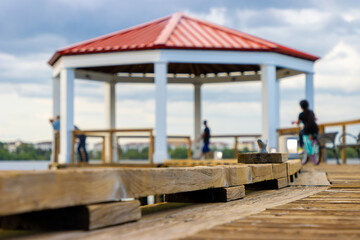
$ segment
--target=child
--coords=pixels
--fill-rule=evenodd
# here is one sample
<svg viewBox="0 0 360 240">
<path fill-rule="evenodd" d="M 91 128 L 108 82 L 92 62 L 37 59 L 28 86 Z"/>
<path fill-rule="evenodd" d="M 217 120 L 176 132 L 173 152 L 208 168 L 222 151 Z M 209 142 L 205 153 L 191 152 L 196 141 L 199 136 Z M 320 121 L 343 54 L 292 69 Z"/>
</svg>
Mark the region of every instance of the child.
<svg viewBox="0 0 360 240">
<path fill-rule="evenodd" d="M 300 107 L 304 110 L 300 113 L 297 121 L 293 121 L 292 124 L 296 124 L 299 125 L 301 121 L 304 125 L 304 127 L 299 133 L 299 138 L 300 152 L 302 152 L 303 146 L 304 145 L 303 140 L 303 135 L 312 135 L 315 139 L 318 134 L 319 130 L 318 126 L 315 121 L 316 121 L 315 115 L 312 110 L 309 109 L 309 104 L 307 100 L 304 100 L 300 101 Z"/>
</svg>

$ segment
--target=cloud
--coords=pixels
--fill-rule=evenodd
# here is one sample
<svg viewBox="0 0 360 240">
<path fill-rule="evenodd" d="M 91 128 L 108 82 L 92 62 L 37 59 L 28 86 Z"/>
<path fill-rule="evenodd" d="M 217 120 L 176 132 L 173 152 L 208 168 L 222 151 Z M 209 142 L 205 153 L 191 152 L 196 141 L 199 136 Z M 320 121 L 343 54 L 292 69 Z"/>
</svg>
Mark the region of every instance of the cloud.
<svg viewBox="0 0 360 240">
<path fill-rule="evenodd" d="M 213 7 L 209 9 L 209 13 L 198 13 L 188 10 L 185 11 L 185 13 L 190 15 L 196 18 L 198 18 L 215 23 L 221 25 L 227 26 L 231 26 L 232 25 L 232 21 L 231 18 L 228 17 L 227 13 L 227 9 L 223 7 Z"/>
<path fill-rule="evenodd" d="M 346 93 L 359 93 L 360 89 L 360 83 L 359 78 L 360 74 L 360 70 L 357 65 L 360 63 L 360 52 L 352 46 L 345 43 L 341 41 L 320 61 L 316 65 L 315 69 L 316 73 L 316 82 L 315 80 L 316 87 L 324 89 L 335 89 L 343 91 Z"/>
<path fill-rule="evenodd" d="M 51 71 L 46 62 L 49 56 L 48 54 L 38 53 L 40 54 L 34 54 L 23 56 L 19 56 L 0 52 L 0 83 L 6 82 L 15 83 L 13 84 L 22 83 L 44 83 L 51 78 Z"/>
</svg>

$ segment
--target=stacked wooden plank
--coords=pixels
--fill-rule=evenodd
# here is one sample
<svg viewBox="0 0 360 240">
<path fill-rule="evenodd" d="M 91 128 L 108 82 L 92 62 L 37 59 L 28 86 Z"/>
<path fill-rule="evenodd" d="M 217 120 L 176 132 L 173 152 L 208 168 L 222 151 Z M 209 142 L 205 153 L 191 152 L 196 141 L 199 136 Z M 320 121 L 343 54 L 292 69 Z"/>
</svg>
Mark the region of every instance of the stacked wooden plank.
<svg viewBox="0 0 360 240">
<path fill-rule="evenodd" d="M 71 211 L 73 216 L 79 215 L 79 219 L 84 218 L 85 224 L 81 223 L 82 228 L 92 229 L 139 219 L 141 215 L 138 201 L 120 202 L 125 199 L 143 197 L 151 195 L 177 194 L 187 192 L 206 191 L 211 201 L 228 201 L 244 197 L 244 185 L 287 178 L 290 164 L 292 169 L 301 168 L 301 164 L 290 161 L 286 163 L 262 164 L 243 164 L 219 166 L 180 167 L 156 168 L 113 168 L 85 169 L 87 168 L 41 171 L 16 171 L 0 172 L 0 216 L 2 216 L 2 227 L 13 221 L 9 216 L 11 215 L 18 218 L 21 213 L 26 220 L 28 212 L 58 210 Z"/>
</svg>

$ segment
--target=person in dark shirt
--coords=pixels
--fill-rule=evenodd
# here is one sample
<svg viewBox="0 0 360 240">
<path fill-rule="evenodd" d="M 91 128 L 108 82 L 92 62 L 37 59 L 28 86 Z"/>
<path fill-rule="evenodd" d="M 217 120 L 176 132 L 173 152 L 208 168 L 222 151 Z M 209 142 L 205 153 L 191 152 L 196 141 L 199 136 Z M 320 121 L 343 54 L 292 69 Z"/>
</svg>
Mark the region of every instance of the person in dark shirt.
<svg viewBox="0 0 360 240">
<path fill-rule="evenodd" d="M 303 111 L 299 114 L 298 120 L 291 123 L 295 124 L 299 124 L 298 125 L 302 122 L 304 124 L 304 128 L 299 132 L 299 138 L 300 152 L 303 147 L 304 143 L 303 142 L 303 135 L 311 135 L 315 137 L 318 135 L 319 129 L 318 125 L 316 123 L 316 119 L 315 115 L 313 111 L 309 109 L 309 104 L 307 100 L 303 100 L 301 101 L 300 102 L 300 107 L 301 107 Z"/>
<path fill-rule="evenodd" d="M 81 134 L 82 135 L 76 135 L 76 137 L 79 141 L 79 143 L 77 149 L 80 161 L 83 162 L 88 162 L 89 160 L 86 148 L 86 136 Z M 51 123 L 54 130 L 60 132 L 60 116 L 58 115 L 53 119 L 49 119 L 50 124 Z M 79 130 L 80 129 L 76 126 L 74 126 L 75 130 Z"/>
<path fill-rule="evenodd" d="M 209 147 L 210 141 L 210 130 L 208 126 L 207 127 L 207 122 L 205 119 L 203 123 L 204 125 L 204 131 L 203 133 L 197 141 L 201 141 L 199 140 L 203 139 L 203 145 L 202 152 L 200 156 L 200 158 L 201 160 L 204 155 L 205 157 L 206 158 L 212 158 L 212 153 Z"/>
</svg>

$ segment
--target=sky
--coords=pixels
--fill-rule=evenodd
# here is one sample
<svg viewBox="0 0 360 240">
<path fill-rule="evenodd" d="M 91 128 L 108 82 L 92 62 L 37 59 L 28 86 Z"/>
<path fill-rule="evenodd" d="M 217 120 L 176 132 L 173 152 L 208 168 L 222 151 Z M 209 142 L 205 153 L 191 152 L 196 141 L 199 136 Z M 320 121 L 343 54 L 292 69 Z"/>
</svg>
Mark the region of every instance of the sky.
<svg viewBox="0 0 360 240">
<path fill-rule="evenodd" d="M 31 142 L 50 140 L 52 131 L 48 121 L 52 114 L 51 68 L 47 63 L 56 50 L 64 46 L 123 29 L 181 11 L 191 16 L 235 29 L 321 57 L 315 65 L 315 112 L 319 122 L 360 119 L 360 1 L 338 0 L 227 0 L 222 1 L 204 0 L 135 0 L 129 1 L 105 0 L 0 0 L 0 141 L 20 140 Z M 203 106 L 203 118 L 207 119 L 213 134 L 244 134 L 261 132 L 261 82 L 254 83 L 233 83 L 218 85 L 206 85 L 202 87 Z M 116 123 L 118 128 L 131 128 L 154 127 L 155 115 L 154 86 L 139 84 L 118 84 L 116 88 Z M 75 80 L 75 124 L 82 129 L 101 129 L 105 127 L 105 89 L 103 83 Z M 168 134 L 193 135 L 193 87 L 185 85 L 168 86 Z M 289 127 L 299 114 L 298 102 L 305 97 L 304 76 L 281 80 L 280 127 Z"/>
</svg>

